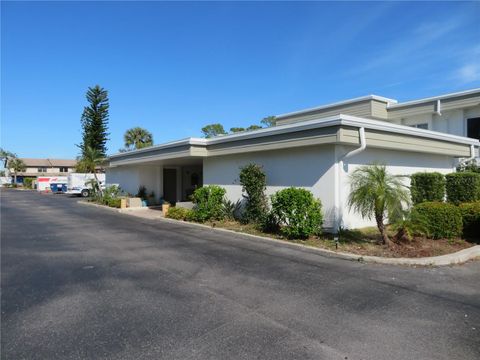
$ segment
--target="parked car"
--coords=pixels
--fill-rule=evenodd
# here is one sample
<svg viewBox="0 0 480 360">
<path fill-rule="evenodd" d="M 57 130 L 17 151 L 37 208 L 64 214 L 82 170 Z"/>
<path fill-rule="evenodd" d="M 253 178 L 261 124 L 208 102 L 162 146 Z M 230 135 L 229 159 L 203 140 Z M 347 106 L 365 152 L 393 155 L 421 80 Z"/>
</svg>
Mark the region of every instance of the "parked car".
<svg viewBox="0 0 480 360">
<path fill-rule="evenodd" d="M 72 173 L 68 175 L 67 186 L 67 194 L 76 195 L 84 197 L 90 196 L 92 189 L 92 182 L 95 178 L 95 175 L 91 173 Z M 105 174 L 100 174 L 96 174 L 98 180 L 102 189 L 105 187 Z"/>
</svg>

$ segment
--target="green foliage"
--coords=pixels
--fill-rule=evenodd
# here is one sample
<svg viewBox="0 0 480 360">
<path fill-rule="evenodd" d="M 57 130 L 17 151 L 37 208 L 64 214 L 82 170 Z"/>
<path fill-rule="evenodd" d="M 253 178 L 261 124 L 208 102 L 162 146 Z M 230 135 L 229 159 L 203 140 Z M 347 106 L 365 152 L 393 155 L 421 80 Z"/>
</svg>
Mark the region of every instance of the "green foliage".
<svg viewBox="0 0 480 360">
<path fill-rule="evenodd" d="M 474 202 L 480 200 L 480 173 L 468 172 L 457 172 L 457 173 L 446 174 L 446 187 L 447 201 L 455 204 L 459 204 L 463 202 Z"/>
<path fill-rule="evenodd" d="M 463 234 L 468 237 L 475 237 L 480 238 L 480 201 L 470 203 L 463 203 L 459 205 L 459 209 L 462 215 L 463 227 Z"/>
<path fill-rule="evenodd" d="M 8 162 L 8 168 L 11 169 L 14 173 L 26 171 L 26 165 L 22 159 L 18 158 L 11 158 Z"/>
<path fill-rule="evenodd" d="M 226 191 L 222 187 L 215 185 L 209 185 L 194 190 L 193 197 L 194 206 L 192 216 L 193 220 L 200 222 L 204 222 L 210 220 L 220 220 L 224 218 L 223 202 Z"/>
<path fill-rule="evenodd" d="M 245 129 L 247 130 L 245 131 L 252 131 L 257 130 L 262 128 L 261 126 L 257 125 L 251 125 Z"/>
<path fill-rule="evenodd" d="M 33 182 L 33 178 L 24 178 L 23 183 L 24 187 L 27 188 L 31 189 L 32 187 Z"/>
<path fill-rule="evenodd" d="M 147 190 L 145 186 L 141 185 L 138 190 L 136 197 L 143 199 L 141 200 L 146 200 L 147 198 Z"/>
<path fill-rule="evenodd" d="M 261 166 L 256 164 L 251 163 L 241 168 L 239 176 L 242 187 L 242 191 L 246 194 L 243 195 L 246 201 L 244 211 L 241 219 L 246 222 L 254 222 L 261 223 L 266 215 L 267 213 L 267 199 L 265 194 L 266 186 L 266 176 Z"/>
<path fill-rule="evenodd" d="M 231 129 L 230 127 L 230 131 L 231 133 L 244 132 L 245 130 L 245 128 L 241 127 L 232 127 Z"/>
<path fill-rule="evenodd" d="M 410 189 L 411 193 L 412 201 L 415 205 L 422 202 L 433 201 L 443 202 L 445 196 L 445 177 L 443 174 L 436 172 L 426 173 L 428 172 L 420 172 L 411 175 L 411 185 Z"/>
<path fill-rule="evenodd" d="M 427 219 L 423 215 L 418 212 L 407 211 L 403 217 L 392 224 L 392 229 L 396 231 L 395 238 L 396 242 L 408 242 L 412 240 L 413 236 L 420 235 L 428 235 L 429 231 L 428 223 Z"/>
<path fill-rule="evenodd" d="M 289 238 L 306 238 L 312 235 L 317 235 L 321 233 L 321 227 L 323 223 L 323 217 L 321 209 L 321 204 L 319 200 L 314 199 L 313 194 L 307 189 L 290 187 L 279 191 L 271 197 L 272 203 L 272 213 L 280 227 L 282 234 Z"/>
<path fill-rule="evenodd" d="M 262 119 L 261 122 L 265 127 L 271 127 L 276 125 L 276 117 L 274 116 L 269 116 Z"/>
<path fill-rule="evenodd" d="M 167 218 L 171 218 L 172 219 L 188 221 L 189 219 L 193 217 L 192 210 L 180 207 L 170 207 L 166 215 Z"/>
<path fill-rule="evenodd" d="M 103 88 L 98 85 L 93 87 L 89 87 L 86 96 L 89 105 L 84 108 L 81 119 L 82 131 L 82 144 L 80 145 L 82 156 L 85 156 L 88 147 L 96 150 L 100 153 L 102 157 L 105 157 L 107 152 L 106 143 L 108 139 L 109 101 L 108 96 L 108 92 Z"/>
<path fill-rule="evenodd" d="M 224 135 L 227 133 L 226 132 L 221 124 L 217 123 L 213 124 L 211 124 L 207 125 L 201 129 L 202 133 L 203 133 L 205 138 L 209 138 L 214 137 L 220 135 Z"/>
<path fill-rule="evenodd" d="M 139 127 L 134 127 L 126 131 L 124 135 L 124 139 L 125 151 L 134 150 L 152 146 L 153 144 L 153 135 L 147 130 L 143 128 Z"/>
<path fill-rule="evenodd" d="M 350 176 L 350 181 L 351 191 L 348 198 L 348 206 L 365 218 L 371 219 L 373 217 L 382 236 L 382 242 L 389 245 L 390 241 L 387 235 L 384 221 L 386 215 L 392 223 L 401 217 L 404 211 L 403 206 L 408 204 L 410 200 L 409 192 L 404 186 L 400 176 L 391 175 L 387 171 L 385 165 L 379 164 L 372 164 L 357 168 Z"/>
<path fill-rule="evenodd" d="M 240 214 L 242 205 L 241 200 L 237 200 L 236 202 L 226 199 L 224 199 L 223 202 L 223 208 L 224 218 L 231 220 L 236 220 L 240 218 Z"/>
<path fill-rule="evenodd" d="M 452 238 L 460 236 L 462 233 L 462 216 L 459 208 L 452 204 L 440 202 L 424 202 L 414 206 L 412 210 L 412 215 L 424 218 L 428 229 L 428 236 L 435 239 L 444 238 Z"/>
<path fill-rule="evenodd" d="M 0 147 L 0 158 L 3 163 L 3 167 L 6 168 L 9 160 L 13 158 L 16 158 L 17 156 L 16 154 Z"/>
</svg>

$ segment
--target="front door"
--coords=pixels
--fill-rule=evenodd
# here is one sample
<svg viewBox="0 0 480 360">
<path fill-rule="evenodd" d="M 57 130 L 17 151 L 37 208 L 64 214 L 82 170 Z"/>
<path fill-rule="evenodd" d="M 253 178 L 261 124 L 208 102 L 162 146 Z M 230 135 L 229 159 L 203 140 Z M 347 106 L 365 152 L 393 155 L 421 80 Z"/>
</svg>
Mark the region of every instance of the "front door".
<svg viewBox="0 0 480 360">
<path fill-rule="evenodd" d="M 164 169 L 163 172 L 163 187 L 164 199 L 171 203 L 175 203 L 177 200 L 177 170 L 175 169 Z"/>
</svg>

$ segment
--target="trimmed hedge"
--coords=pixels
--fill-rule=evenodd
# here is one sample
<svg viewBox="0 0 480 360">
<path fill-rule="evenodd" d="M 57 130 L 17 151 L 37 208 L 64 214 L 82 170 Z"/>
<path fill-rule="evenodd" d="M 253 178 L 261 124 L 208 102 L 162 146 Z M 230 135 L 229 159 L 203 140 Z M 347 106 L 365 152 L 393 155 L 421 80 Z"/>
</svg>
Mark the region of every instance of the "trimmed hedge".
<svg viewBox="0 0 480 360">
<path fill-rule="evenodd" d="M 311 235 L 316 235 L 321 233 L 321 227 L 323 223 L 323 218 L 320 201 L 315 199 L 310 191 L 300 188 L 291 187 L 286 189 L 281 190 L 271 196 L 272 204 L 272 213 L 275 219 L 280 226 L 280 230 L 287 238 L 306 238 Z"/>
<path fill-rule="evenodd" d="M 192 218 L 193 214 L 192 215 L 193 211 L 189 209 L 180 207 L 170 207 L 166 215 L 167 219 L 168 218 L 187 221 Z"/>
<path fill-rule="evenodd" d="M 465 202 L 474 202 L 480 200 L 480 174 L 472 172 L 457 172 L 457 173 L 446 174 L 446 187 L 447 201 L 458 205 L 459 204 Z"/>
<path fill-rule="evenodd" d="M 443 238 L 452 238 L 461 236 L 463 223 L 462 222 L 462 215 L 459 208 L 453 204 L 438 202 L 424 202 L 414 206 L 412 210 L 413 215 L 424 219 L 427 232 L 429 237 L 436 239 Z"/>
<path fill-rule="evenodd" d="M 476 236 L 480 237 L 480 200 L 479 202 L 467 203 L 463 203 L 459 205 L 459 209 L 462 215 L 463 223 L 463 234 L 467 236 Z"/>
<path fill-rule="evenodd" d="M 199 222 L 204 222 L 210 220 L 220 220 L 224 218 L 224 213 L 223 202 L 226 191 L 224 188 L 216 185 L 208 185 L 203 187 L 202 187 L 195 190 L 192 197 L 194 205 L 192 216 L 192 219 Z"/>
<path fill-rule="evenodd" d="M 410 188 L 412 200 L 413 203 L 416 204 L 424 202 L 442 202 L 445 197 L 445 177 L 443 174 L 436 172 L 426 173 L 428 172 L 418 172 L 420 173 L 415 173 L 410 176 L 411 180 L 411 184 Z"/>
</svg>

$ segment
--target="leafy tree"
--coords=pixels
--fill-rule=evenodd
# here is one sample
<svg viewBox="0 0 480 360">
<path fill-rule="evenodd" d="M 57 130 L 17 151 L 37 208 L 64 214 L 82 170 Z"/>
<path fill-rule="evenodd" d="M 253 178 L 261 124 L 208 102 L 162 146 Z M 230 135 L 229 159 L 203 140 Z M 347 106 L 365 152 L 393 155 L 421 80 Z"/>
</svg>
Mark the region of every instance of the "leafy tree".
<svg viewBox="0 0 480 360">
<path fill-rule="evenodd" d="M 266 176 L 261 166 L 253 163 L 251 163 L 241 168 L 239 176 L 242 187 L 242 191 L 247 194 L 242 196 L 247 200 L 242 218 L 246 222 L 254 222 L 259 223 L 263 222 L 267 212 L 267 199 L 265 194 L 266 186 Z"/>
<path fill-rule="evenodd" d="M 261 124 L 262 124 L 266 127 L 271 127 L 276 125 L 276 117 L 274 116 L 270 116 L 266 117 L 261 120 Z"/>
<path fill-rule="evenodd" d="M 147 130 L 140 127 L 136 127 L 129 129 L 125 132 L 124 137 L 124 142 L 126 151 L 127 150 L 139 149 L 151 146 L 153 145 L 153 137 L 151 133 Z"/>
<path fill-rule="evenodd" d="M 84 107 L 84 108 L 81 120 L 83 135 L 82 133 L 82 144 L 78 146 L 81 148 L 82 156 L 85 155 L 88 147 L 99 151 L 101 156 L 105 158 L 107 149 L 106 144 L 108 138 L 109 102 L 107 90 L 97 85 L 93 87 L 89 87 L 86 96 L 89 105 Z"/>
<path fill-rule="evenodd" d="M 245 131 L 245 128 L 241 127 L 232 127 L 231 129 L 230 127 L 230 132 L 233 133 L 241 132 Z"/>
<path fill-rule="evenodd" d="M 218 123 L 213 123 L 215 124 L 211 124 L 207 125 L 201 129 L 202 133 L 204 134 L 205 138 L 209 138 L 214 137 L 220 135 L 225 135 L 226 133 L 222 125 Z"/>
<path fill-rule="evenodd" d="M 2 148 L 0 148 L 0 158 L 3 163 L 3 167 L 6 169 L 3 171 L 3 175 L 0 176 L 9 176 L 8 171 L 9 170 L 7 165 L 10 159 L 16 158 L 16 154 Z"/>
<path fill-rule="evenodd" d="M 14 184 L 17 184 L 17 174 L 18 172 L 22 172 L 26 170 L 26 164 L 21 159 L 17 158 L 13 158 L 8 161 L 8 168 L 12 170 L 14 174 Z"/>
<path fill-rule="evenodd" d="M 94 175 L 96 186 L 101 196 L 103 195 L 102 191 L 96 172 L 97 168 L 102 165 L 105 159 L 103 155 L 100 150 L 87 146 L 84 151 L 83 155 L 78 162 L 76 167 L 76 171 L 80 172 L 93 173 Z"/>
<path fill-rule="evenodd" d="M 386 227 L 384 220 L 386 216 L 393 222 L 403 214 L 403 204 L 408 204 L 410 199 L 409 193 L 399 177 L 388 173 L 385 165 L 377 164 L 358 167 L 350 176 L 350 194 L 348 198 L 348 204 L 349 208 L 359 212 L 363 218 L 370 218 L 374 217 L 379 231 L 382 237 L 382 243 L 388 245 L 392 244 L 386 232 Z"/>
<path fill-rule="evenodd" d="M 262 127 L 258 125 L 251 125 L 245 129 L 247 130 L 245 131 L 251 131 L 261 129 Z"/>
</svg>

